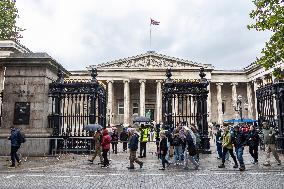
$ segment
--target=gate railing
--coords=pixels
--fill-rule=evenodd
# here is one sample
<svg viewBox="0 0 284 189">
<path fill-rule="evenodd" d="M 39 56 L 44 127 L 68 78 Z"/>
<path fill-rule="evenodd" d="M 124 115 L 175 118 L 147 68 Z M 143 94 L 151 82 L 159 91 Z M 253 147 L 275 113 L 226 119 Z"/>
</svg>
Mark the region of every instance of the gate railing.
<svg viewBox="0 0 284 189">
<path fill-rule="evenodd" d="M 190 82 L 186 81 L 178 82 L 175 81 L 171 78 L 172 74 L 170 69 L 168 69 L 166 74 L 167 78 L 164 83 L 162 91 L 163 97 L 163 126 L 167 129 L 172 131 L 178 125 L 184 125 L 189 126 L 192 124 L 198 127 L 199 132 L 202 138 L 202 149 L 209 152 L 210 150 L 210 146 L 208 134 L 207 109 L 207 102 L 208 92 L 207 87 L 209 84 L 205 77 L 204 68 L 200 68 L 200 79 L 194 82 Z"/>
<path fill-rule="evenodd" d="M 263 86 L 256 90 L 258 121 L 258 122 L 261 128 L 263 122 L 268 122 L 270 126 L 274 127 L 277 132 L 277 149 L 280 151 L 284 152 L 284 82 L 282 81 L 277 81 L 277 82 Z"/>
</svg>

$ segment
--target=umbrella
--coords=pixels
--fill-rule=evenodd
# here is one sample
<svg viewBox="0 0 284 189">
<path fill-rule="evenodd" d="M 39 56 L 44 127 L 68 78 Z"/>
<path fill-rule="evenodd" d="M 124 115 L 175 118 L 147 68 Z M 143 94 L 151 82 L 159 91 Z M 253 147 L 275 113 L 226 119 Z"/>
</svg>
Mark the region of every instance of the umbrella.
<svg viewBox="0 0 284 189">
<path fill-rule="evenodd" d="M 224 122 L 235 123 L 250 123 L 257 122 L 257 120 L 249 119 L 241 119 L 243 120 L 239 119 L 231 119 L 229 120 L 224 120 Z"/>
<path fill-rule="evenodd" d="M 137 116 L 139 117 L 135 117 L 133 122 L 149 122 L 152 121 L 148 118 L 143 116 Z"/>
<path fill-rule="evenodd" d="M 85 126 L 84 129 L 84 130 L 89 131 L 95 131 L 100 129 L 100 131 L 103 127 L 101 125 L 97 124 L 89 124 Z"/>
</svg>

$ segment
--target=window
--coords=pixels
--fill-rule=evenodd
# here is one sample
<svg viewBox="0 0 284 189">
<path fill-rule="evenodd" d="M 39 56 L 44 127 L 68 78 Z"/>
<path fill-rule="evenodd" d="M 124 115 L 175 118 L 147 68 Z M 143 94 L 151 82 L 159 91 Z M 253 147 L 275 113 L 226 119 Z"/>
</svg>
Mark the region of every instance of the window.
<svg viewBox="0 0 284 189">
<path fill-rule="evenodd" d="M 138 103 L 133 103 L 133 114 L 137 114 L 137 116 L 139 111 L 139 107 Z"/>
<path fill-rule="evenodd" d="M 226 101 L 223 100 L 222 103 L 222 113 L 225 114 Z"/>
<path fill-rule="evenodd" d="M 118 103 L 118 115 L 123 115 L 124 113 L 124 101 L 123 100 L 119 100 Z"/>
</svg>

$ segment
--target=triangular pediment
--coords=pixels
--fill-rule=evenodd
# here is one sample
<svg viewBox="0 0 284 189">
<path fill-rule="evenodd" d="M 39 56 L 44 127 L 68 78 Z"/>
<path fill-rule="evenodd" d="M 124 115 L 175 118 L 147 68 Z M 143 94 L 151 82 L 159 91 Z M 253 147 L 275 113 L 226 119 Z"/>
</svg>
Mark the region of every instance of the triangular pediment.
<svg viewBox="0 0 284 189">
<path fill-rule="evenodd" d="M 122 59 L 117 60 L 108 62 L 101 64 L 90 66 L 92 67 L 110 69 L 130 69 L 128 68 L 137 69 L 156 69 L 177 68 L 198 68 L 196 69 L 203 67 L 208 68 L 206 67 L 211 67 L 211 65 L 205 64 L 201 64 L 186 60 L 172 57 L 160 54 L 158 54 L 152 51 L 147 52 L 147 53 Z"/>
</svg>

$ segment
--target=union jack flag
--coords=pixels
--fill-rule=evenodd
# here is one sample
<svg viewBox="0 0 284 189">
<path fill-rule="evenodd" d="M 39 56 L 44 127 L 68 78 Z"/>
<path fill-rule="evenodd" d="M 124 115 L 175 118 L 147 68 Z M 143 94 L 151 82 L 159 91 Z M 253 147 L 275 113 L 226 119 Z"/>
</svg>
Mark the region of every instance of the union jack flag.
<svg viewBox="0 0 284 189">
<path fill-rule="evenodd" d="M 149 25 L 159 25 L 161 23 L 152 19 L 151 20 L 151 24 Z"/>
</svg>

